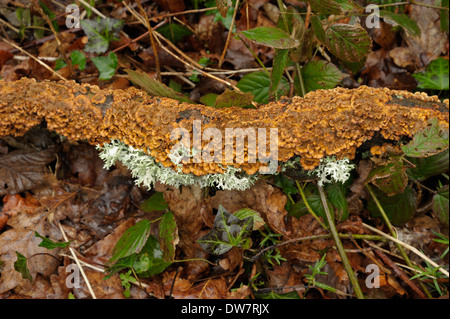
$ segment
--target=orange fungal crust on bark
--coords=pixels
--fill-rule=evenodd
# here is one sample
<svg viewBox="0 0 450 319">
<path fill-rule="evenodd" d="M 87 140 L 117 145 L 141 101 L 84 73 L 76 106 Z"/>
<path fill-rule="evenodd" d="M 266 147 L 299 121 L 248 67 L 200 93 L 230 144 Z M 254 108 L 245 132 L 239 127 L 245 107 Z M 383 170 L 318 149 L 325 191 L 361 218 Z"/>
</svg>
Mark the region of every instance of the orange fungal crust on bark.
<svg viewBox="0 0 450 319">
<path fill-rule="evenodd" d="M 261 106 L 257 109 L 245 109 L 233 107 L 219 109 L 198 105 L 179 102 L 173 99 L 148 96 L 146 92 L 133 87 L 123 90 L 102 90 L 95 86 L 71 82 L 37 82 L 33 79 L 24 78 L 13 82 L 0 81 L 0 137 L 9 135 L 20 136 L 45 119 L 48 128 L 72 140 L 85 140 L 92 144 L 101 144 L 114 140 L 119 140 L 132 147 L 143 150 L 166 167 L 178 168 L 169 158 L 171 148 L 178 142 L 170 140 L 171 132 L 177 128 L 185 128 L 192 136 L 194 119 L 201 121 L 202 131 L 208 128 L 218 128 L 222 133 L 222 144 L 225 148 L 225 128 L 241 128 L 266 129 L 268 137 L 270 128 L 278 128 L 278 157 L 272 159 L 283 163 L 295 156 L 299 156 L 302 167 L 307 170 L 315 168 L 323 157 L 330 156 L 353 159 L 358 147 L 375 136 L 377 132 L 385 139 L 396 141 L 405 136 L 410 136 L 427 126 L 429 118 L 437 118 L 442 126 L 448 129 L 448 101 L 441 102 L 437 97 L 419 93 L 415 93 L 363 86 L 356 89 L 337 88 L 330 90 L 319 90 L 309 93 L 304 97 L 285 98 Z M 221 163 L 187 163 L 182 166 L 183 173 L 192 173 L 198 176 L 223 172 L 227 164 L 223 158 Z M 256 173 L 261 166 L 268 165 L 260 162 L 252 163 L 232 163 L 235 168 L 240 168 L 250 175 Z M 202 150 L 209 144 L 211 140 L 202 140 Z M 248 160 L 248 146 L 244 145 L 246 159 Z M 270 150 L 269 137 L 265 149 Z M 233 150 L 237 142 L 233 139 Z"/>
</svg>

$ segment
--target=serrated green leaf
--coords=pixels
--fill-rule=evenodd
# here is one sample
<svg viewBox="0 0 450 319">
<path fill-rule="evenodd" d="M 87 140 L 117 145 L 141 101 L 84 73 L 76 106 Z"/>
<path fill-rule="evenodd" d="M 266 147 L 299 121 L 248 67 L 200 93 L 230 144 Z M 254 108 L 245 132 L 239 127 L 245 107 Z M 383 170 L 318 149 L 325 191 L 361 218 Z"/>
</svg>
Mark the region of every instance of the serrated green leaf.
<svg viewBox="0 0 450 319">
<path fill-rule="evenodd" d="M 41 243 L 37 246 L 47 248 L 47 249 L 64 248 L 68 247 L 70 245 L 70 241 L 68 242 L 55 242 L 47 238 L 42 236 L 37 232 L 35 230 L 35 236 L 42 239 Z"/>
<path fill-rule="evenodd" d="M 149 93 L 150 95 L 158 97 L 165 97 L 175 99 L 182 102 L 193 103 L 189 98 L 180 93 L 173 90 L 162 83 L 153 79 L 147 74 L 143 72 L 126 69 L 125 72 L 127 72 L 129 76 L 130 81 L 131 81 Z"/>
<path fill-rule="evenodd" d="M 326 40 L 325 44 L 330 51 L 338 58 L 344 61 L 357 62 L 361 60 L 370 53 L 372 46 L 372 41 L 366 30 L 360 26 L 345 24 L 334 24 L 327 29 L 326 34 Z"/>
<path fill-rule="evenodd" d="M 410 36 L 416 37 L 420 37 L 421 31 L 415 20 L 414 20 L 410 18 L 405 14 L 401 13 L 400 14 L 385 10 L 380 10 L 379 12 L 380 18 L 381 16 L 384 20 L 384 21 L 394 26 L 398 25 L 404 29 Z"/>
<path fill-rule="evenodd" d="M 269 93 L 272 94 L 276 92 L 276 88 L 278 88 L 280 83 L 283 76 L 284 71 L 288 61 L 289 51 L 290 50 L 284 49 L 277 49 L 276 48 L 273 62 L 273 66 L 271 72 L 271 82 L 270 86 Z"/>
<path fill-rule="evenodd" d="M 118 61 L 117 56 L 114 52 L 110 52 L 108 56 L 92 57 L 91 59 L 94 64 L 98 70 L 99 72 L 99 79 L 104 81 L 109 80 L 113 77 L 115 73 L 118 66 Z"/>
<path fill-rule="evenodd" d="M 178 230 L 174 215 L 172 212 L 166 212 L 162 217 L 162 219 L 159 225 L 159 229 L 160 245 L 163 252 L 163 259 L 167 262 L 173 262 L 175 256 L 175 252 L 176 246 L 179 241 Z"/>
<path fill-rule="evenodd" d="M 172 43 L 176 43 L 181 40 L 185 37 L 190 35 L 193 33 L 188 28 L 180 24 L 176 23 L 168 23 L 158 28 L 157 31 L 167 39 L 171 41 Z"/>
<path fill-rule="evenodd" d="M 79 51 L 73 51 L 70 56 L 70 58 L 72 62 L 73 65 L 78 65 L 79 69 L 79 70 L 83 71 L 85 69 L 86 63 L 86 57 L 83 52 Z"/>
<path fill-rule="evenodd" d="M 449 185 L 444 185 L 446 186 L 441 187 L 433 197 L 432 204 L 432 209 L 434 213 L 438 218 L 444 226 L 445 225 L 448 229 L 449 225 Z"/>
<path fill-rule="evenodd" d="M 449 171 L 449 148 L 437 154 L 431 156 L 420 158 L 407 157 L 405 158 L 412 164 L 416 166 L 409 168 L 405 171 L 410 179 L 415 180 L 422 181 L 430 177 L 439 175 L 445 173 Z"/>
<path fill-rule="evenodd" d="M 449 90 L 449 61 L 445 59 L 440 57 L 432 61 L 428 64 L 425 72 L 413 74 L 413 75 L 418 82 L 418 88 L 422 89 L 443 90 Z"/>
<path fill-rule="evenodd" d="M 329 62 L 322 60 L 317 61 L 311 61 L 306 64 L 302 69 L 302 73 L 305 86 L 307 92 L 314 91 L 320 89 L 331 89 L 335 87 L 343 79 L 349 75 L 343 73 L 333 64 Z"/>
<path fill-rule="evenodd" d="M 248 243 L 253 226 L 253 218 L 251 217 L 243 219 L 240 219 L 225 210 L 222 205 L 219 205 L 219 209 L 214 222 L 212 230 L 207 234 L 203 236 L 197 241 L 202 248 L 208 253 L 216 255 L 221 255 L 229 251 L 234 247 L 245 247 Z"/>
<path fill-rule="evenodd" d="M 260 44 L 279 49 L 289 49 L 297 47 L 300 44 L 298 40 L 290 36 L 288 33 L 281 29 L 273 27 L 267 27 L 263 26 L 241 32 L 248 39 Z"/>
<path fill-rule="evenodd" d="M 393 158 L 393 162 L 374 168 L 369 174 L 367 181 L 371 182 L 387 195 L 390 196 L 396 195 L 402 193 L 405 189 L 407 185 L 408 181 L 408 177 L 406 173 L 406 169 L 401 158 Z"/>
<path fill-rule="evenodd" d="M 253 218 L 253 230 L 257 230 L 258 229 L 265 225 L 265 221 L 264 220 L 258 212 L 249 208 L 242 208 L 233 214 L 233 215 L 242 220 L 251 217 Z"/>
<path fill-rule="evenodd" d="M 325 30 L 324 30 L 321 22 L 317 15 L 313 15 L 312 17 L 311 15 L 311 25 L 313 29 L 314 33 L 319 41 L 323 43 L 325 43 L 326 39 Z"/>
<path fill-rule="evenodd" d="M 342 9 L 340 4 L 333 0 L 308 0 L 306 1 L 310 3 L 312 11 L 317 14 L 338 14 L 342 12 Z"/>
<path fill-rule="evenodd" d="M 433 155 L 441 152 L 446 149 L 449 145 L 449 141 L 448 132 L 441 129 L 438 123 L 437 119 L 430 120 L 431 125 L 415 134 L 412 141 L 405 145 L 401 147 L 406 156 L 413 157 L 425 157 Z"/>
<path fill-rule="evenodd" d="M 113 251 L 113 255 L 107 263 L 109 265 L 113 264 L 120 259 L 131 255 L 140 251 L 145 244 L 149 235 L 150 231 L 150 226 L 151 224 L 149 220 L 144 219 L 128 229 L 124 233 L 118 241 Z"/>
<path fill-rule="evenodd" d="M 397 225 L 401 225 L 409 221 L 414 215 L 416 211 L 417 207 L 417 198 L 415 190 L 408 186 L 403 193 L 393 196 L 389 196 L 375 189 L 374 188 L 374 192 L 377 198 L 385 212 L 392 224 Z M 367 208 L 373 217 L 382 219 L 380 211 L 375 203 L 371 197 L 368 203 Z"/>
<path fill-rule="evenodd" d="M 214 107 L 219 108 L 236 106 L 237 107 L 248 107 L 252 102 L 254 97 L 251 92 L 244 93 L 232 90 L 226 89 L 223 93 L 217 96 L 215 100 Z"/>
<path fill-rule="evenodd" d="M 156 192 L 153 194 L 140 205 L 140 209 L 144 211 L 144 212 L 157 211 L 165 210 L 165 209 L 169 207 L 165 200 L 162 192 Z"/>
<path fill-rule="evenodd" d="M 27 258 L 23 255 L 18 252 L 16 252 L 17 259 L 15 263 L 14 261 L 14 269 L 21 274 L 23 279 L 27 279 L 30 281 L 32 281 L 32 277 L 28 268 L 27 263 Z"/>
<path fill-rule="evenodd" d="M 266 72 L 262 71 L 257 71 L 259 72 L 248 73 L 237 83 L 237 87 L 244 92 L 249 92 L 253 93 L 254 97 L 254 101 L 263 104 L 267 103 L 269 100 L 269 90 L 271 81 L 269 77 Z M 289 92 L 289 84 L 285 77 L 282 77 L 280 84 L 277 91 L 277 95 L 280 96 L 287 95 Z"/>
<path fill-rule="evenodd" d="M 106 52 L 111 41 L 118 40 L 117 36 L 123 27 L 123 22 L 124 21 L 110 18 L 102 19 L 99 17 L 95 20 L 81 20 L 80 23 L 81 27 L 87 36 L 88 37 L 88 41 L 85 46 L 84 51 L 99 54 L 105 53 Z"/>
</svg>

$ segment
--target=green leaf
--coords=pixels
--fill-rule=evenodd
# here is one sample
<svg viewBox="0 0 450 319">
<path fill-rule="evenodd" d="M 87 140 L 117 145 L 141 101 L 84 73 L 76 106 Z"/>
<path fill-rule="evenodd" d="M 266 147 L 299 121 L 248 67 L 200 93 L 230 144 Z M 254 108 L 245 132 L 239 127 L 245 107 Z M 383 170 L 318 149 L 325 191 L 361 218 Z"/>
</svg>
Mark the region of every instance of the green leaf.
<svg viewBox="0 0 450 319">
<path fill-rule="evenodd" d="M 293 195 L 298 193 L 298 190 L 293 179 L 287 177 L 281 174 L 279 174 L 274 176 L 274 185 L 283 190 L 283 192 L 287 195 Z"/>
<path fill-rule="evenodd" d="M 118 241 L 113 251 L 113 255 L 107 263 L 107 264 L 112 265 L 118 260 L 122 258 L 127 257 L 131 255 L 140 251 L 146 242 L 150 232 L 150 226 L 151 224 L 149 220 L 144 219 L 128 229 L 124 233 Z"/>
<path fill-rule="evenodd" d="M 144 211 L 145 212 L 157 211 L 161 211 L 167 209 L 168 205 L 165 200 L 162 192 L 156 192 L 152 195 L 140 205 L 140 209 Z"/>
<path fill-rule="evenodd" d="M 162 83 L 153 79 L 147 74 L 143 72 L 126 69 L 125 71 L 128 73 L 130 81 L 131 81 L 149 93 L 150 95 L 158 97 L 165 97 L 175 99 L 182 102 L 194 103 L 188 98 L 180 93 L 173 90 Z"/>
<path fill-rule="evenodd" d="M 337 219 L 341 221 L 347 220 L 349 213 L 349 209 L 348 204 L 346 198 L 346 189 L 342 183 L 331 183 L 326 186 L 325 190 L 328 198 L 331 203 L 335 208 L 335 214 Z"/>
<path fill-rule="evenodd" d="M 324 218 L 326 225 L 327 223 L 325 210 L 322 201 L 318 192 L 317 186 L 313 185 L 314 184 L 310 184 L 305 187 L 304 191 L 305 197 L 310 207 L 317 216 Z M 296 204 L 289 210 L 289 215 L 293 216 L 298 218 L 304 215 L 309 214 L 309 212 L 302 198 L 300 198 Z M 334 212 L 332 203 L 328 197 L 327 199 L 327 203 L 329 207 L 330 212 Z"/>
<path fill-rule="evenodd" d="M 214 105 L 217 108 L 236 106 L 237 107 L 248 107 L 252 102 L 254 97 L 252 93 L 250 92 L 244 93 L 226 89 L 223 93 L 217 96 Z"/>
<path fill-rule="evenodd" d="M 136 270 L 140 277 L 146 278 L 157 275 L 164 271 L 168 267 L 173 263 L 164 260 L 163 256 L 163 252 L 160 247 L 160 243 L 154 236 L 150 235 L 140 253 L 139 253 L 133 266 Z"/>
<path fill-rule="evenodd" d="M 259 72 L 248 73 L 237 83 L 237 87 L 244 92 L 249 92 L 253 93 L 254 97 L 254 101 L 264 104 L 269 101 L 269 90 L 271 81 L 267 73 L 263 71 L 257 71 Z M 281 96 L 289 94 L 289 84 L 286 78 L 282 77 L 280 84 L 277 91 L 277 96 Z"/>
<path fill-rule="evenodd" d="M 443 90 L 449 90 L 449 61 L 446 59 L 440 57 L 432 61 L 428 64 L 425 72 L 413 74 L 413 75 L 418 82 L 418 88 L 422 89 Z"/>
<path fill-rule="evenodd" d="M 249 208 L 243 208 L 232 214 L 236 217 L 242 220 L 251 217 L 253 218 L 253 230 L 257 230 L 258 229 L 265 225 L 265 221 L 264 220 L 258 212 L 253 210 Z"/>
<path fill-rule="evenodd" d="M 448 229 L 449 225 L 449 185 L 444 185 L 446 186 L 441 187 L 433 197 L 432 204 L 432 209 L 434 213 L 438 218 L 444 226 L 445 225 Z"/>
<path fill-rule="evenodd" d="M 325 44 L 330 51 L 338 58 L 344 61 L 354 62 L 358 62 L 368 55 L 372 47 L 372 41 L 366 30 L 360 26 L 345 24 L 334 24 L 327 29 L 326 34 L 326 40 Z"/>
<path fill-rule="evenodd" d="M 324 60 L 320 60 L 318 61 L 311 61 L 306 64 L 302 69 L 302 73 L 305 86 L 307 92 L 314 91 L 320 89 L 331 89 L 335 87 L 343 79 L 349 75 L 343 73 L 333 64 Z"/>
<path fill-rule="evenodd" d="M 385 10 L 380 10 L 379 13 L 380 17 L 382 17 L 386 23 L 388 23 L 394 26 L 398 25 L 404 29 L 410 36 L 416 37 L 420 37 L 421 33 L 421 31 L 415 20 L 411 19 L 407 15 L 402 13 L 400 14 Z"/>
<path fill-rule="evenodd" d="M 331 0 L 310 0 L 306 1 L 309 2 L 311 6 L 312 11 L 317 14 L 338 14 L 342 12 L 341 5 L 335 1 Z"/>
<path fill-rule="evenodd" d="M 218 94 L 213 93 L 209 93 L 204 95 L 199 99 L 201 103 L 207 106 L 215 107 L 216 100 L 218 96 Z"/>
<path fill-rule="evenodd" d="M 70 245 L 70 241 L 68 242 L 55 242 L 47 238 L 42 236 L 37 232 L 35 230 L 35 236 L 42 239 L 41 243 L 37 246 L 47 248 L 47 249 L 64 248 L 68 247 Z"/>
<path fill-rule="evenodd" d="M 175 43 L 181 40 L 185 37 L 190 35 L 193 33 L 189 29 L 184 26 L 177 23 L 168 23 L 158 28 L 157 31 L 167 39 L 171 41 L 173 43 Z"/>
<path fill-rule="evenodd" d="M 302 299 L 296 291 L 287 292 L 289 293 L 278 294 L 273 291 L 272 291 L 268 293 L 261 293 L 255 292 L 254 294 L 256 299 Z"/>
<path fill-rule="evenodd" d="M 161 221 L 159 225 L 159 232 L 160 242 L 161 248 L 163 252 L 163 259 L 167 262 L 173 262 L 175 256 L 175 252 L 176 246 L 179 241 L 178 230 L 177 225 L 172 212 L 166 212 L 163 216 Z"/>
<path fill-rule="evenodd" d="M 251 234 L 253 226 L 253 219 L 252 217 L 241 219 L 231 214 L 222 207 L 224 206 L 220 205 L 217 213 L 212 230 L 207 234 L 203 236 L 197 241 L 202 248 L 208 253 L 216 255 L 223 255 L 234 247 L 244 247 L 248 245 L 249 238 Z"/>
<path fill-rule="evenodd" d="M 92 57 L 91 59 L 94 64 L 98 70 L 99 72 L 99 79 L 104 81 L 109 80 L 113 77 L 115 73 L 118 66 L 118 61 L 117 56 L 114 52 L 110 52 L 108 56 Z"/>
<path fill-rule="evenodd" d="M 417 199 L 415 190 L 408 186 L 403 193 L 393 196 L 389 196 L 375 189 L 374 188 L 374 192 L 377 198 L 385 212 L 392 224 L 396 225 L 400 225 L 404 224 L 410 220 L 414 215 L 416 211 L 417 207 L 416 199 Z M 373 217 L 382 219 L 380 211 L 375 203 L 371 197 L 368 203 L 367 208 Z"/>
<path fill-rule="evenodd" d="M 279 49 L 288 49 L 297 47 L 300 44 L 298 40 L 291 37 L 288 33 L 281 29 L 273 27 L 267 27 L 263 26 L 241 32 L 248 39 L 260 44 Z"/>
<path fill-rule="evenodd" d="M 67 66 L 66 61 L 65 63 L 64 59 L 60 58 L 55 61 L 55 65 L 54 70 L 57 71 Z"/>
<path fill-rule="evenodd" d="M 440 10 L 440 21 L 441 31 L 447 32 L 448 34 L 449 30 L 449 9 L 448 11 L 449 5 L 449 0 L 441 0 L 441 7 L 443 7 L 447 8 L 447 10 L 443 9 L 444 10 Z"/>
<path fill-rule="evenodd" d="M 317 15 L 312 15 L 311 18 L 311 25 L 313 29 L 314 33 L 319 41 L 323 43 L 325 43 L 326 39 L 325 30 L 324 30 L 321 22 Z"/>
<path fill-rule="evenodd" d="M 422 158 L 406 157 L 406 159 L 416 167 L 407 168 L 406 173 L 410 179 L 415 180 L 422 181 L 430 177 L 439 175 L 448 172 L 449 168 L 449 148 L 435 155 L 430 156 Z"/>
<path fill-rule="evenodd" d="M 81 27 L 89 39 L 84 48 L 85 52 L 90 52 L 98 54 L 101 54 L 106 52 L 111 41 L 118 40 L 118 33 L 122 30 L 124 21 L 110 18 L 103 19 L 99 17 L 95 20 L 81 20 L 80 23 Z"/>
<path fill-rule="evenodd" d="M 78 65 L 79 69 L 79 70 L 83 71 L 85 69 L 86 63 L 86 57 L 83 52 L 79 51 L 73 51 L 70 56 L 71 60 L 73 65 Z"/>
<path fill-rule="evenodd" d="M 273 66 L 271 72 L 271 81 L 269 93 L 272 95 L 275 91 L 276 93 L 276 88 L 278 88 L 280 83 L 283 76 L 284 71 L 288 61 L 289 51 L 290 50 L 284 49 L 277 49 L 276 48 L 273 62 Z"/>
<path fill-rule="evenodd" d="M 374 168 L 369 174 L 367 181 L 371 182 L 387 195 L 390 196 L 396 195 L 402 193 L 405 189 L 407 185 L 408 181 L 408 177 L 406 173 L 406 168 L 404 167 L 403 160 L 399 157 L 397 158 L 393 158 L 393 162 Z"/>
<path fill-rule="evenodd" d="M 59 32 L 59 28 L 58 21 L 57 21 L 55 13 L 47 7 L 45 3 L 41 1 L 39 1 L 39 5 L 40 5 L 43 11 L 50 19 L 51 22 L 52 20 L 52 24 L 56 32 Z"/>
<path fill-rule="evenodd" d="M 413 157 L 425 157 L 437 154 L 449 147 L 449 143 L 448 132 L 441 130 L 437 119 L 430 120 L 431 125 L 415 134 L 412 141 L 405 145 L 401 147 L 406 156 Z"/>
<path fill-rule="evenodd" d="M 16 252 L 17 258 L 16 262 L 14 262 L 14 269 L 20 273 L 21 274 L 23 279 L 27 279 L 30 281 L 32 281 L 32 277 L 29 270 L 27 266 L 27 258 L 23 255 L 18 252 Z"/>
</svg>

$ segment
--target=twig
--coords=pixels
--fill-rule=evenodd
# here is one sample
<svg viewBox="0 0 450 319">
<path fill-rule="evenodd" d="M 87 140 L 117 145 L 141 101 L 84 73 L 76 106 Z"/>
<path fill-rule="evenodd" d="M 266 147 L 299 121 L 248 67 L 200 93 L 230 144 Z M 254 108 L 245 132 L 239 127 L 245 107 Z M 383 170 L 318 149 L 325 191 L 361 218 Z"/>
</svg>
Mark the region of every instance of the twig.
<svg viewBox="0 0 450 319">
<path fill-rule="evenodd" d="M 364 223 L 362 223 L 363 226 L 370 230 L 379 234 L 400 245 L 409 250 L 428 262 L 433 266 L 439 268 L 439 269 L 442 273 L 448 277 L 449 276 L 449 272 L 447 271 L 432 260 L 417 249 L 416 248 L 397 239 L 379 230 L 378 229 Z"/>
<path fill-rule="evenodd" d="M 427 299 L 427 298 L 424 294 L 408 277 L 388 256 L 381 251 L 379 250 L 375 250 L 375 252 L 388 266 L 392 268 L 392 269 L 396 274 L 398 276 L 412 289 L 423 299 Z"/>
<path fill-rule="evenodd" d="M 226 41 L 224 48 L 218 62 L 218 68 L 220 69 L 224 60 L 229 44 L 229 42 L 231 38 L 232 31 L 234 26 L 236 16 L 238 9 L 239 4 L 239 0 L 236 0 L 235 6 L 232 19 Z"/>
<path fill-rule="evenodd" d="M 25 54 L 40 64 L 45 68 L 51 72 L 62 80 L 67 81 L 67 79 L 61 75 L 51 68 L 46 64 L 23 49 L 12 42 L 9 41 L 2 37 L 0 37 L 0 41 L 1 40 L 17 49 L 21 52 Z"/>
<path fill-rule="evenodd" d="M 344 267 L 347 273 L 356 295 L 357 299 L 363 299 L 365 298 L 355 274 L 351 266 L 341 241 L 340 241 L 334 221 L 329 210 L 325 193 L 322 186 L 318 185 L 320 197 L 325 211 L 328 222 L 329 228 L 332 234 Z"/>
<path fill-rule="evenodd" d="M 83 277 L 87 287 L 93 299 L 97 299 L 95 294 L 85 273 L 81 265 L 79 260 L 76 255 L 75 250 L 74 252 L 73 248 L 69 247 L 69 251 L 70 251 Z M 61 232 L 63 236 L 65 241 L 69 241 L 63 229 L 61 224 L 58 221 L 58 225 Z"/>
</svg>

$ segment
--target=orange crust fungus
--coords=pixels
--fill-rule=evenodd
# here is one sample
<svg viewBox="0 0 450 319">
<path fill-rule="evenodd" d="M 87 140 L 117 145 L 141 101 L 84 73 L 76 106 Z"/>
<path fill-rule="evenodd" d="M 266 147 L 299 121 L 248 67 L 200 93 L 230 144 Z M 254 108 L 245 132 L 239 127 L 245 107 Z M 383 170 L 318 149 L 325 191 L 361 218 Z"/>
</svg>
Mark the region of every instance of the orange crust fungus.
<svg viewBox="0 0 450 319">
<path fill-rule="evenodd" d="M 387 140 L 398 141 L 405 136 L 409 137 L 426 126 L 429 118 L 437 118 L 443 127 L 448 128 L 448 101 L 442 102 L 425 94 L 362 86 L 356 89 L 340 88 L 310 92 L 303 98 L 284 99 L 261 106 L 257 109 L 245 109 L 234 107 L 217 109 L 199 105 L 183 103 L 167 98 L 152 97 L 145 92 L 133 87 L 126 90 L 101 90 L 95 86 L 70 82 L 39 82 L 25 78 L 18 81 L 7 82 L 0 80 L 0 137 L 9 135 L 20 136 L 45 119 L 48 128 L 72 140 L 85 140 L 92 144 L 101 144 L 117 139 L 136 149 L 141 149 L 163 165 L 177 170 L 177 166 L 169 158 L 171 148 L 179 141 L 171 141 L 171 132 L 177 128 L 189 131 L 192 145 L 194 121 L 201 121 L 202 133 L 209 127 L 222 131 L 222 145 L 225 150 L 225 128 L 255 129 L 267 129 L 266 150 L 270 150 L 269 131 L 272 127 L 278 130 L 278 162 L 285 162 L 295 156 L 299 156 L 302 167 L 307 170 L 315 168 L 323 157 L 330 156 L 353 159 L 357 148 L 377 134 Z M 259 168 L 266 165 L 260 161 L 248 163 L 249 147 L 244 146 L 244 163 L 230 163 L 225 161 L 209 163 L 197 162 L 183 163 L 182 173 L 192 173 L 198 176 L 223 172 L 225 167 L 230 164 L 250 174 L 256 173 Z M 209 140 L 201 140 L 201 149 L 210 151 L 214 143 Z M 233 149 L 236 149 L 237 139 L 233 139 Z M 374 153 L 381 151 L 375 148 Z"/>
</svg>

